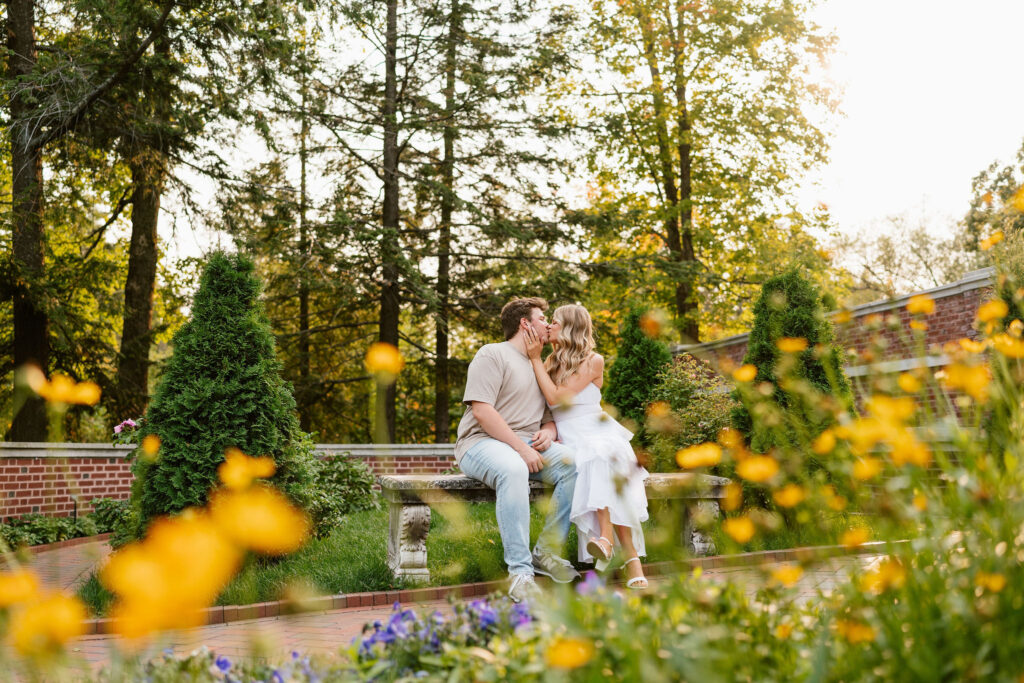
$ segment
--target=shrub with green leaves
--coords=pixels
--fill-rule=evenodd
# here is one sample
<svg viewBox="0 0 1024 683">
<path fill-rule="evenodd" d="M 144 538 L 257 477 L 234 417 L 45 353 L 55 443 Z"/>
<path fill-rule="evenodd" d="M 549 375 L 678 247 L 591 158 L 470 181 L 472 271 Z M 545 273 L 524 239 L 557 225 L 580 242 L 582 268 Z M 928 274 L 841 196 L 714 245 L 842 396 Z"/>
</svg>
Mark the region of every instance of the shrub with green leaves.
<svg viewBox="0 0 1024 683">
<path fill-rule="evenodd" d="M 213 253 L 206 266 L 192 306 L 192 319 L 173 336 L 174 350 L 150 405 L 139 438 L 155 433 L 162 442 L 155 460 L 139 454 L 132 465 L 136 479 L 132 494 L 139 513 L 138 536 L 156 516 L 175 513 L 187 507 L 205 505 L 210 490 L 218 484 L 217 470 L 228 447 L 237 447 L 249 455 L 273 457 L 278 470 L 271 481 L 295 503 L 307 510 L 311 507 L 315 467 L 312 443 L 299 429 L 291 387 L 281 377 L 282 366 L 275 354 L 275 342 L 259 296 L 261 287 L 251 261 L 243 256 Z"/>
<path fill-rule="evenodd" d="M 320 538 L 325 537 L 342 522 L 342 518 L 350 512 L 380 508 L 379 494 L 373 489 L 375 477 L 367 464 L 361 460 L 343 456 L 319 459 L 316 466 L 316 482 L 313 501 L 313 515 L 317 523 L 313 533 Z"/>
<path fill-rule="evenodd" d="M 657 383 L 657 376 L 671 360 L 671 353 L 663 342 L 649 337 L 641 330 L 640 322 L 644 311 L 633 309 L 627 314 L 620 332 L 621 336 L 617 355 L 609 371 L 607 387 L 604 392 L 604 400 L 616 407 L 622 417 L 630 419 L 639 425 L 643 424 L 646 406 L 650 403 L 651 393 Z"/>
<path fill-rule="evenodd" d="M 756 452 L 766 452 L 773 447 L 807 443 L 834 422 L 835 406 L 828 402 L 802 400 L 808 388 L 830 397 L 847 409 L 853 405 L 852 391 L 842 368 L 842 350 L 835 344 L 832 323 L 826 318 L 821 296 L 812 283 L 794 269 L 766 281 L 754 308 L 754 323 L 750 333 L 744 363 L 757 367 L 756 384 L 768 383 L 772 388 L 772 401 L 753 401 L 742 391 L 733 394 L 741 403 L 733 410 L 732 423 Z M 780 350 L 778 343 L 783 338 L 806 340 L 806 349 L 794 352 Z"/>
<path fill-rule="evenodd" d="M 656 385 L 650 395 L 651 405 L 661 402 L 667 410 L 667 415 L 660 415 L 658 411 L 648 410 L 647 432 L 651 435 L 649 450 L 651 458 L 647 469 L 659 472 L 673 472 L 679 469 L 675 459 L 676 452 L 682 448 L 716 440 L 721 430 L 731 425 L 731 413 L 737 404 L 730 394 L 730 384 L 707 363 L 689 354 L 680 354 L 658 374 Z"/>
</svg>

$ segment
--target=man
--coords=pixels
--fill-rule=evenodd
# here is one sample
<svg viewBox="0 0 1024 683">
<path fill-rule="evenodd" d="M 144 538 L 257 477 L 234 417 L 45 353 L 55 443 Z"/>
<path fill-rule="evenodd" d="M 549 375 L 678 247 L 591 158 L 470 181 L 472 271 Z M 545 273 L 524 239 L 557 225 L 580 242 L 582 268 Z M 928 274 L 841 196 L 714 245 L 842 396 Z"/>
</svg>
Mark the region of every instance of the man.
<svg viewBox="0 0 1024 683">
<path fill-rule="evenodd" d="M 549 336 L 544 312 L 549 305 L 541 298 L 516 298 L 505 305 L 500 315 L 505 342 L 485 345 L 478 351 L 469 367 L 463 402 L 467 407 L 459 426 L 455 452 L 456 461 L 465 474 L 481 481 L 496 491 L 496 516 L 510 578 L 509 596 L 517 602 L 540 593 L 533 579 L 536 572 L 561 583 L 568 583 L 579 576 L 570 563 L 559 556 L 568 531 L 576 471 L 569 449 L 555 441 L 556 429 L 525 351 L 525 331 L 530 328 L 545 342 Z M 529 547 L 530 512 L 529 501 L 529 478 L 554 484 L 552 504 L 542 532 L 531 554 Z"/>
</svg>

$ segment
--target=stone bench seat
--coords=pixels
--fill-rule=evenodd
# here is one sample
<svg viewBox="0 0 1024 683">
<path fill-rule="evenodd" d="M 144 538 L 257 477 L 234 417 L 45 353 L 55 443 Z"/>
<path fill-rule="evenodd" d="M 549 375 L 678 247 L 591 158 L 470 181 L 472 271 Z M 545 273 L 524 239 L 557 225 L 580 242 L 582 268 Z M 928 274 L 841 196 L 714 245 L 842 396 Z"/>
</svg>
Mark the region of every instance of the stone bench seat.
<svg viewBox="0 0 1024 683">
<path fill-rule="evenodd" d="M 455 503 L 494 502 L 495 491 L 478 480 L 462 475 L 385 475 L 378 479 L 389 510 L 388 564 L 396 577 L 428 582 L 430 578 L 427 562 L 426 538 L 430 526 L 431 506 Z M 718 502 L 724 495 L 724 488 L 730 479 L 710 475 L 687 473 L 652 473 L 646 483 L 647 498 L 652 501 L 682 501 L 682 546 L 696 556 L 714 554 L 714 543 L 692 525 L 697 514 L 705 518 L 716 518 L 720 515 Z M 544 483 L 530 480 L 530 499 L 535 500 L 543 495 L 550 487 Z"/>
</svg>

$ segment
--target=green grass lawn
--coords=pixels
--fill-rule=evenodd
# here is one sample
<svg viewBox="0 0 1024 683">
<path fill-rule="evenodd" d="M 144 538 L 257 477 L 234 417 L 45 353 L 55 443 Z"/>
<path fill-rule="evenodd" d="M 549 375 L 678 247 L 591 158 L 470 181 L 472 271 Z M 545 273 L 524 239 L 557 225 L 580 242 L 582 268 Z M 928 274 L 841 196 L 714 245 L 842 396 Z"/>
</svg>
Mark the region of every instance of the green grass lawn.
<svg viewBox="0 0 1024 683">
<path fill-rule="evenodd" d="M 326 539 L 313 539 L 297 552 L 283 559 L 271 560 L 252 557 L 219 597 L 218 604 L 244 604 L 281 599 L 287 593 L 333 594 L 402 588 L 407 586 L 393 578 L 386 562 L 387 510 L 368 510 L 349 514 L 341 525 Z M 433 585 L 439 586 L 498 579 L 506 577 L 493 503 L 436 506 L 432 509 L 431 528 L 427 541 L 429 568 Z M 679 517 L 667 508 L 651 502 L 651 520 L 646 524 L 647 562 L 681 559 L 678 528 L 673 522 Z M 821 528 L 773 535 L 764 542 L 759 534 L 749 545 L 748 550 L 774 549 L 832 542 L 831 533 L 822 538 Z M 109 607 L 111 596 L 92 575 L 79 589 L 79 595 L 96 615 L 104 615 Z M 540 504 L 531 507 L 531 538 L 536 539 L 542 527 L 543 515 Z M 564 557 L 575 560 L 577 551 L 575 527 L 571 527 Z M 719 528 L 712 534 L 721 550 L 729 547 Z M 836 539 L 845 526 L 843 522 L 835 525 Z"/>
</svg>

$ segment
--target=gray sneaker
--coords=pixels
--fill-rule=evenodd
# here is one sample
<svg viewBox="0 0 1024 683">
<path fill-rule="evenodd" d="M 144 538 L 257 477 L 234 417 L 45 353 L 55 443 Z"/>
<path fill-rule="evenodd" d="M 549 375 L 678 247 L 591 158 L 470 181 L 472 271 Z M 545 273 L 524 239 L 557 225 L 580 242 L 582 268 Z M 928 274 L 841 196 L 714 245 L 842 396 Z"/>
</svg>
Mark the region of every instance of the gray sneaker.
<svg viewBox="0 0 1024 683">
<path fill-rule="evenodd" d="M 524 601 L 537 601 L 542 595 L 541 590 L 535 582 L 533 575 L 521 574 L 512 575 L 508 595 L 516 604 Z"/>
<path fill-rule="evenodd" d="M 569 583 L 581 577 L 580 575 L 567 560 L 561 558 L 549 553 L 537 553 L 535 552 L 532 557 L 534 570 L 536 574 L 540 574 L 549 577 L 554 581 L 558 583 Z"/>
</svg>

